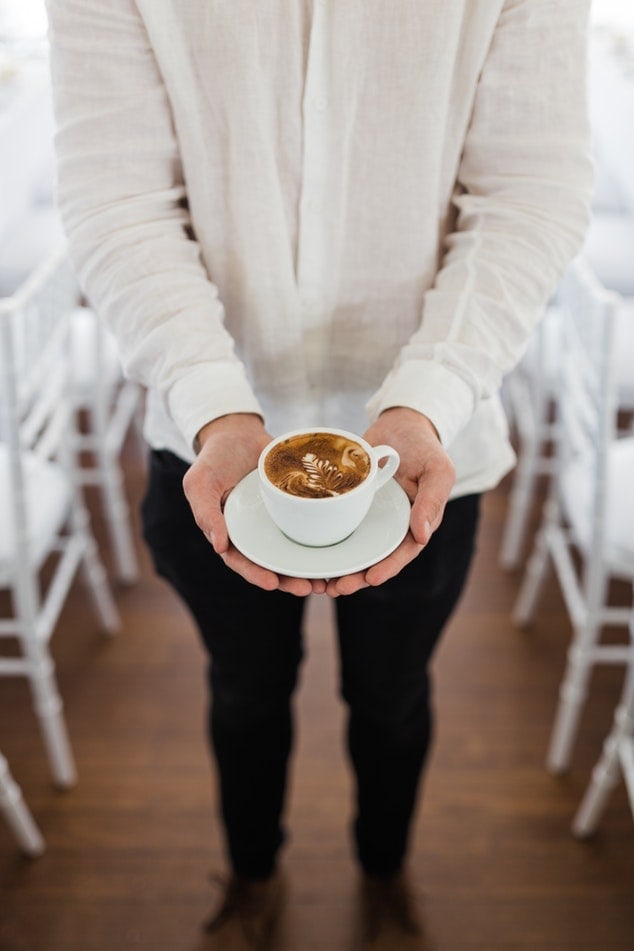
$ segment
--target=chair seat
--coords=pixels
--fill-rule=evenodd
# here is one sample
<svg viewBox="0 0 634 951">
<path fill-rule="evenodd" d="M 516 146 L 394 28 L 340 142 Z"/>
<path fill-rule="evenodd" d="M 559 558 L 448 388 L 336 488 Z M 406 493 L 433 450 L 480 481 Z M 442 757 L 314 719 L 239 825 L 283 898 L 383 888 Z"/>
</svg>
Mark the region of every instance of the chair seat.
<svg viewBox="0 0 634 951">
<path fill-rule="evenodd" d="M 51 546 L 51 541 L 64 523 L 71 503 L 72 489 L 62 469 L 53 463 L 44 461 L 30 452 L 24 455 L 25 494 L 29 532 L 28 541 L 33 557 L 34 564 L 39 564 Z M 0 582 L 6 583 L 10 575 L 12 563 L 15 557 L 15 541 L 12 515 L 10 508 L 9 456 L 7 446 L 0 444 L 0 524 L 2 528 L 0 535 Z"/>
<path fill-rule="evenodd" d="M 613 572 L 620 575 L 631 577 L 634 573 L 634 438 L 626 437 L 616 441 L 608 450 L 608 465 L 605 530 L 606 562 Z M 591 509 L 592 476 L 587 465 L 576 462 L 569 466 L 563 477 L 563 492 L 566 502 L 566 515 L 570 522 L 575 539 L 586 552 L 590 546 L 591 528 L 587 517 Z"/>
</svg>

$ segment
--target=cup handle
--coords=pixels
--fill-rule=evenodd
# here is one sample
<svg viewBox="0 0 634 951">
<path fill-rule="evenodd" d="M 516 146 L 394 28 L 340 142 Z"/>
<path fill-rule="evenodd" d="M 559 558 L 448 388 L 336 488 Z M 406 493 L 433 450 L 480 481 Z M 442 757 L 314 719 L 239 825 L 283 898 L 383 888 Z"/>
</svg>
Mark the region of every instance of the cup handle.
<svg viewBox="0 0 634 951">
<path fill-rule="evenodd" d="M 377 461 L 386 460 L 383 466 L 378 468 L 375 481 L 375 490 L 379 489 L 389 481 L 398 469 L 400 462 L 400 458 L 398 452 L 392 447 L 388 445 L 379 445 L 372 448 Z"/>
</svg>

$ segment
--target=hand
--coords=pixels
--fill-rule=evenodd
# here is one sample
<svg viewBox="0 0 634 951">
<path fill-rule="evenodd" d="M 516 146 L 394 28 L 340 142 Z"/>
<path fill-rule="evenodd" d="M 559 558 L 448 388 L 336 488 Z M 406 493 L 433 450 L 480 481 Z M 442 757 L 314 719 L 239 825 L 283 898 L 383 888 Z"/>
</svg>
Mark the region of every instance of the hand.
<svg viewBox="0 0 634 951">
<path fill-rule="evenodd" d="M 364 587 L 380 585 L 395 575 L 419 554 L 441 522 L 445 506 L 455 482 L 455 470 L 451 460 L 442 446 L 434 426 L 427 417 L 409 408 L 394 407 L 385 411 L 365 434 L 365 439 L 372 445 L 389 444 L 399 451 L 400 465 L 395 477 L 412 502 L 410 525 L 407 536 L 392 554 L 364 571 L 330 580 L 327 584 L 326 593 L 333 597 L 350 594 Z"/>
<path fill-rule="evenodd" d="M 223 513 L 224 504 L 230 491 L 239 481 L 256 467 L 261 450 L 272 440 L 259 416 L 245 413 L 228 415 L 214 420 L 202 428 L 198 435 L 200 450 L 196 459 L 185 475 L 183 487 L 197 524 L 225 564 L 251 583 L 267 590 L 279 589 L 299 596 L 325 592 L 325 582 L 281 576 L 257 565 L 240 553 L 230 541 Z"/>
</svg>

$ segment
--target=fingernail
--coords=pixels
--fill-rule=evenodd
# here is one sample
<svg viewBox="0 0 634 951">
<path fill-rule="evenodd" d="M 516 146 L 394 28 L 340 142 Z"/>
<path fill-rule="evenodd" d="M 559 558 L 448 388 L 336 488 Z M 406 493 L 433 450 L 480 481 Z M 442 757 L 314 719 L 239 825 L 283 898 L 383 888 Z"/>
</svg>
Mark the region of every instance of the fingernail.
<svg viewBox="0 0 634 951">
<path fill-rule="evenodd" d="M 210 530 L 208 534 L 208 537 L 211 544 L 215 547 L 215 535 L 213 531 L 214 530 Z"/>
</svg>

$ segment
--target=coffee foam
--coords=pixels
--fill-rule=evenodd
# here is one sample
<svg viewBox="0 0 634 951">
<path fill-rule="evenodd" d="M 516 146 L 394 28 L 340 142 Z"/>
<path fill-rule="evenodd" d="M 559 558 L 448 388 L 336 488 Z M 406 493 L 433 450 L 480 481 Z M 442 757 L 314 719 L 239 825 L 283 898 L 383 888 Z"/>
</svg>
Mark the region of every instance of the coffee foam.
<svg viewBox="0 0 634 951">
<path fill-rule="evenodd" d="M 370 473 L 371 459 L 360 444 L 342 436 L 317 431 L 288 438 L 274 446 L 265 459 L 264 466 L 267 477 L 275 486 L 292 495 L 311 498 L 323 498 L 341 495 L 357 487 Z"/>
</svg>

